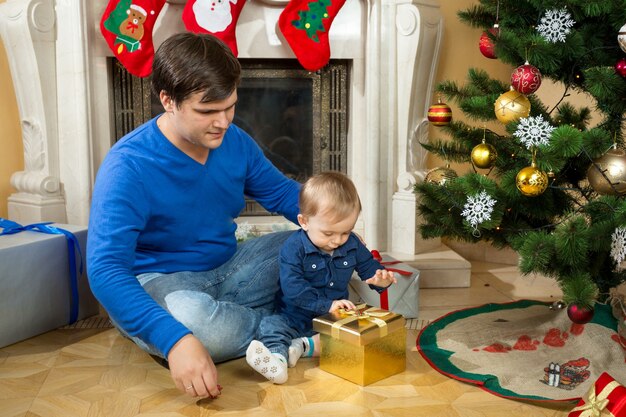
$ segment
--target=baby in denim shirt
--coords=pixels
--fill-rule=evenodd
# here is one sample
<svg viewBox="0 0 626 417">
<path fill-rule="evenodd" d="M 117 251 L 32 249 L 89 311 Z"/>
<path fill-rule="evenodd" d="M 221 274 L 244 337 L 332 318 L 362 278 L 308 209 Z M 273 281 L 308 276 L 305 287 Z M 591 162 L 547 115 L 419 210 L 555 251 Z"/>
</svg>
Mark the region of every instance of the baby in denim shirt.
<svg viewBox="0 0 626 417">
<path fill-rule="evenodd" d="M 290 236 L 281 248 L 279 261 L 280 269 L 280 288 L 276 302 L 276 314 L 265 317 L 260 322 L 256 337 L 247 348 L 246 360 L 251 367 L 274 383 L 281 384 L 287 381 L 288 376 L 287 367 L 293 367 L 301 356 L 319 356 L 319 335 L 312 331 L 312 318 L 340 309 L 354 309 L 355 305 L 348 299 L 348 284 L 354 271 L 374 290 L 380 292 L 396 281 L 393 273 L 384 269 L 356 235 L 352 232 L 361 210 L 361 204 L 356 188 L 350 179 L 338 172 L 325 172 L 309 178 L 300 191 L 298 221 L 301 228 Z"/>
</svg>

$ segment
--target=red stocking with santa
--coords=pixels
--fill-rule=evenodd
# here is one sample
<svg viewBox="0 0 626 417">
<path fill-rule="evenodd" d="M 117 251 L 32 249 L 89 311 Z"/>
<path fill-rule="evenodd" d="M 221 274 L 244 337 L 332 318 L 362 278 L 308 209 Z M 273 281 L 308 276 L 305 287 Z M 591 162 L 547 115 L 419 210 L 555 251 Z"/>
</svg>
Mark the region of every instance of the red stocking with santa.
<svg viewBox="0 0 626 417">
<path fill-rule="evenodd" d="M 246 0 L 188 0 L 183 11 L 182 17 L 186 28 L 190 31 L 196 33 L 209 33 L 221 39 L 231 50 L 235 56 L 238 56 L 238 51 L 236 37 L 236 26 L 238 18 Z"/>
<path fill-rule="evenodd" d="M 108 5 L 102 17 L 100 25 L 101 31 L 108 45 L 116 57 L 131 74 L 141 77 L 146 77 L 151 73 L 154 54 L 154 47 L 152 41 L 152 34 L 155 22 L 166 0 L 111 0 Z"/>
<path fill-rule="evenodd" d="M 326 65 L 330 58 L 330 48 L 328 36 L 328 31 L 335 17 L 345 2 L 345 0 L 291 0 L 279 17 L 279 27 L 301 65 L 309 71 L 315 71 Z"/>
</svg>

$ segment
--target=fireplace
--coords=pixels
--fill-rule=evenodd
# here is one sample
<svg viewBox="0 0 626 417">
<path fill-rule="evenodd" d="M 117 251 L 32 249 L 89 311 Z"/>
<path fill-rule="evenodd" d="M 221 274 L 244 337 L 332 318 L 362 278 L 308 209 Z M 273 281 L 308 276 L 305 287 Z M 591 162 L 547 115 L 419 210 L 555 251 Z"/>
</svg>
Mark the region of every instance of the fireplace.
<svg viewBox="0 0 626 417">
<path fill-rule="evenodd" d="M 442 23 L 437 0 L 347 0 L 337 16 L 330 31 L 331 59 L 347 63 L 345 101 L 345 137 L 321 139 L 320 152 L 326 149 L 356 184 L 364 206 L 355 231 L 362 234 L 370 247 L 400 253 L 415 254 L 437 242 L 422 242 L 415 229 L 418 221 L 413 185 L 426 175 L 425 153 L 418 144 L 428 140 L 427 108 L 431 104 L 442 31 Z M 20 114 L 24 147 L 24 170 L 13 174 L 11 182 L 17 192 L 9 197 L 9 216 L 18 222 L 51 221 L 87 224 L 91 189 L 98 166 L 113 143 L 115 120 L 129 115 L 111 111 L 113 81 L 108 62 L 112 55 L 99 31 L 99 21 L 109 0 L 8 0 L 0 5 L 0 31 L 7 53 Z M 288 0 L 248 0 L 237 23 L 237 40 L 240 60 L 294 60 L 293 53 L 277 28 L 277 19 Z M 171 34 L 185 30 L 181 17 L 185 0 L 169 0 L 159 15 L 154 32 L 154 42 L 157 46 Z M 338 153 L 332 153 L 337 140 L 346 146 Z M 248 222 L 263 221 L 261 216 L 250 216 Z M 304 167 L 296 176 L 307 176 L 309 168 Z M 318 151 L 313 147 L 313 166 Z M 342 117 L 338 113 L 326 112 L 333 117 Z"/>
<path fill-rule="evenodd" d="M 312 72 L 302 69 L 296 60 L 277 60 L 241 59 L 242 77 L 238 92 L 238 100 L 234 123 L 245 130 L 255 139 L 267 158 L 285 175 L 302 183 L 311 176 L 323 171 L 332 170 L 346 173 L 347 151 L 347 108 L 349 61 L 334 60 L 318 71 Z M 116 59 L 110 57 L 112 96 L 110 113 L 114 115 L 111 141 L 114 142 L 129 132 L 163 111 L 162 105 L 150 88 L 151 79 L 132 76 Z M 247 198 L 242 217 L 271 215 L 252 199 Z"/>
</svg>

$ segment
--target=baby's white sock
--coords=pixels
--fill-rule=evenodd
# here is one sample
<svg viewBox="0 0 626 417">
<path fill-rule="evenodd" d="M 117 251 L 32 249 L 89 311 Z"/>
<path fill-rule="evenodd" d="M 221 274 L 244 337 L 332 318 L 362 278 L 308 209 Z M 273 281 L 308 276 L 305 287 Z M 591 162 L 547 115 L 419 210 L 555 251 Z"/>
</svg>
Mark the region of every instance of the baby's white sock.
<svg viewBox="0 0 626 417">
<path fill-rule="evenodd" d="M 286 382 L 288 378 L 287 361 L 281 354 L 271 352 L 259 341 L 253 340 L 250 344 L 246 352 L 246 361 L 254 370 L 258 372 L 266 378 L 276 384 L 282 384 Z"/>
<path fill-rule="evenodd" d="M 302 357 L 309 357 L 313 356 L 314 348 L 313 339 L 309 337 L 302 337 L 300 338 L 293 339 L 289 348 L 288 353 L 289 354 L 288 363 L 289 367 L 295 367 L 298 360 Z"/>
<path fill-rule="evenodd" d="M 304 351 L 304 344 L 301 338 L 297 338 L 292 340 L 291 344 L 288 350 L 288 366 L 291 367 L 295 367 L 295 366 L 302 355 Z"/>
</svg>

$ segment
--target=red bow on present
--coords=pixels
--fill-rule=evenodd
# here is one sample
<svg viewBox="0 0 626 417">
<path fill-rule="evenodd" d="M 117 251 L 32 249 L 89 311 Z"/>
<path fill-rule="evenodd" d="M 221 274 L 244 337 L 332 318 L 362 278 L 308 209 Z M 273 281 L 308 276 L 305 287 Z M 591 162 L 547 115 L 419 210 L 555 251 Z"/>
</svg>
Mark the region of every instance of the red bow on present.
<svg viewBox="0 0 626 417">
<path fill-rule="evenodd" d="M 607 373 L 603 372 L 595 383 L 589 389 L 585 397 L 582 398 L 577 405 L 568 415 L 568 417 L 602 417 L 606 416 L 617 417 L 623 417 L 626 413 L 626 388 L 616 381 Z"/>
<path fill-rule="evenodd" d="M 401 261 L 387 261 L 383 262 L 379 251 L 375 250 L 371 250 L 371 252 L 375 260 L 376 260 L 388 270 L 392 272 L 395 272 L 403 276 L 411 276 L 412 272 L 407 271 L 393 268 L 386 267 L 389 265 L 393 265 L 401 263 Z M 389 310 L 388 289 L 386 289 L 380 293 L 380 308 L 382 309 Z"/>
<path fill-rule="evenodd" d="M 412 272 L 407 271 L 393 268 L 388 268 L 387 265 L 393 265 L 398 264 L 403 262 L 399 261 L 387 261 L 383 262 L 382 260 L 382 256 L 380 254 L 377 250 L 372 250 L 371 252 L 375 260 L 376 260 L 388 270 L 399 274 L 405 276 L 411 276 Z"/>
</svg>

